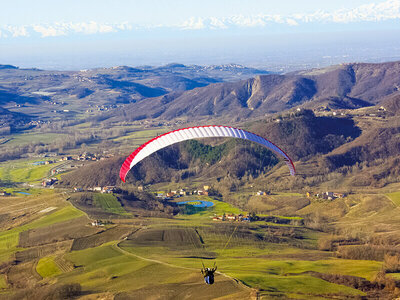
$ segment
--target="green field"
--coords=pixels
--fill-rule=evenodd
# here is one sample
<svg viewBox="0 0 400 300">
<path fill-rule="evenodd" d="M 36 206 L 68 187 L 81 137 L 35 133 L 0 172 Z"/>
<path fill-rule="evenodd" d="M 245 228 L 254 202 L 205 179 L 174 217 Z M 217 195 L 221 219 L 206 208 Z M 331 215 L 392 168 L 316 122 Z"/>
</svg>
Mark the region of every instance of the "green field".
<svg viewBox="0 0 400 300">
<path fill-rule="evenodd" d="M 311 271 L 325 273 L 361 276 L 371 280 L 381 268 L 381 262 L 365 261 L 353 261 L 336 259 L 315 261 L 281 260 L 270 260 L 262 257 L 266 254 L 275 254 L 288 255 L 307 250 L 289 249 L 285 246 L 280 247 L 273 245 L 269 248 L 262 249 L 249 245 L 245 247 L 236 247 L 234 242 L 229 249 L 207 249 L 218 254 L 217 263 L 219 271 L 242 281 L 247 285 L 261 289 L 270 296 L 275 293 L 292 294 L 303 294 L 316 296 L 320 295 L 339 294 L 351 296 L 365 294 L 358 290 L 341 285 L 330 283 L 306 273 Z M 125 250 L 143 257 L 160 260 L 164 262 L 187 268 L 200 268 L 202 261 L 198 259 L 184 258 L 187 256 L 204 254 L 206 250 L 197 251 L 189 244 L 187 249 L 173 250 L 163 247 L 123 247 Z M 211 266 L 213 261 L 204 260 L 203 263 Z M 226 241 L 227 237 L 221 236 L 220 238 Z M 223 242 L 215 244 L 223 245 Z"/>
<path fill-rule="evenodd" d="M 43 143 L 50 143 L 57 139 L 61 139 L 65 136 L 64 134 L 52 133 L 36 133 L 34 131 L 20 134 L 16 134 L 12 135 L 12 138 L 8 142 L 3 145 L 8 146 L 20 146 L 25 144 L 36 143 L 40 142 Z"/>
<path fill-rule="evenodd" d="M 6 278 L 5 280 L 5 275 L 1 274 L 0 277 L 0 290 L 2 289 L 6 289 L 7 287 Z"/>
<path fill-rule="evenodd" d="M 153 283 L 158 283 L 167 281 L 172 279 L 167 273 L 174 272 L 175 281 L 188 272 L 177 272 L 174 270 L 166 271 L 161 269 L 169 269 L 160 267 L 156 264 L 147 262 L 133 257 L 127 256 L 118 251 L 111 245 L 105 245 L 98 247 L 70 253 L 65 258 L 71 261 L 76 265 L 83 265 L 85 270 L 77 270 L 70 273 L 61 275 L 60 278 L 63 282 L 80 282 L 83 287 L 87 289 L 93 289 L 101 291 L 105 291 L 109 290 L 120 291 L 129 290 L 133 288 L 140 288 Z M 116 279 L 111 280 L 112 276 Z M 131 285 L 134 281 L 134 286 Z"/>
<path fill-rule="evenodd" d="M 120 141 L 132 139 L 144 140 L 145 141 L 151 138 L 155 137 L 164 133 L 167 132 L 167 129 L 163 128 L 159 128 L 155 129 L 148 129 L 144 130 L 136 131 L 127 135 L 120 137 L 114 139 L 114 141 Z"/>
<path fill-rule="evenodd" d="M 101 207 L 104 211 L 120 215 L 124 215 L 129 216 L 130 214 L 125 211 L 125 210 L 121 205 L 117 198 L 112 194 L 104 194 L 96 193 L 93 195 L 93 199 L 95 203 L 95 205 Z"/>
<path fill-rule="evenodd" d="M 389 193 L 385 195 L 388 196 L 393 202 L 394 203 L 398 206 L 400 206 L 400 192 L 392 192 L 394 193 Z"/>
<path fill-rule="evenodd" d="M 62 274 L 62 272 L 57 265 L 54 260 L 54 257 L 50 256 L 51 257 L 45 257 L 40 259 L 38 263 L 37 262 L 36 270 L 40 276 L 44 278 L 56 276 L 60 274 Z"/>
<path fill-rule="evenodd" d="M 14 182 L 30 182 L 39 181 L 44 178 L 48 176 L 49 171 L 63 162 L 59 162 L 55 163 L 46 165 L 34 165 L 32 164 L 40 159 L 31 160 L 22 159 L 20 160 L 0 163 L 0 178 L 5 181 Z M 45 158 L 41 160 L 46 160 Z"/>
</svg>

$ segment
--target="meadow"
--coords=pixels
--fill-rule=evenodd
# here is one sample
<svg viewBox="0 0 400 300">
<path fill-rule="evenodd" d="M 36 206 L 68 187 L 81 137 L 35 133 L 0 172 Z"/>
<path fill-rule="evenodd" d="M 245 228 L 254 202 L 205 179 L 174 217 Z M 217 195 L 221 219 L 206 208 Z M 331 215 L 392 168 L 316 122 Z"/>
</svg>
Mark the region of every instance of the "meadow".
<svg viewBox="0 0 400 300">
<path fill-rule="evenodd" d="M 116 214 L 121 215 L 129 216 L 130 214 L 126 212 L 124 208 L 121 205 L 116 197 L 112 194 L 101 194 L 97 193 L 93 195 L 93 199 L 95 203 L 95 205 L 101 207 L 104 211 Z"/>
<path fill-rule="evenodd" d="M 28 183 L 38 182 L 45 178 L 50 176 L 50 170 L 63 163 L 61 162 L 57 162 L 52 164 L 44 165 L 34 165 L 34 163 L 38 161 L 43 161 L 47 159 L 21 159 L 17 161 L 0 162 L 0 178 L 6 182 L 13 183 L 30 182 Z"/>
</svg>

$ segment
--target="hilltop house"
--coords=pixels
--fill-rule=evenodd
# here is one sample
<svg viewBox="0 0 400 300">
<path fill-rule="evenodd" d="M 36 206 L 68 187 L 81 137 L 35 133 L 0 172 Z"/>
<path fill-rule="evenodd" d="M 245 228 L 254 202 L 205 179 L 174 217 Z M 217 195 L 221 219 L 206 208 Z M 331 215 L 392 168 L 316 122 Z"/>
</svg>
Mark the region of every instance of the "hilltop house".
<svg viewBox="0 0 400 300">
<path fill-rule="evenodd" d="M 58 182 L 58 179 L 54 177 L 53 178 L 44 180 L 43 182 L 42 180 L 42 186 L 46 187 L 51 186 L 57 182 Z"/>
</svg>

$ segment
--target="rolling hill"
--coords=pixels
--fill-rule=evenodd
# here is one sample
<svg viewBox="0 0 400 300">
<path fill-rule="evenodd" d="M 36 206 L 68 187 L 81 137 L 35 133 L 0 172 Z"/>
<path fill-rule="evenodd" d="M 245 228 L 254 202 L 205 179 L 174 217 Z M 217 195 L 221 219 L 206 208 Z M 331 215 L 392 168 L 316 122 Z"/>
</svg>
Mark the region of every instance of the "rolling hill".
<svg viewBox="0 0 400 300">
<path fill-rule="evenodd" d="M 35 69 L 24 69 L 9 65 L 0 65 L 0 105 L 4 108 L 43 118 L 53 119 L 57 117 L 65 120 L 67 116 L 62 112 L 66 111 L 81 114 L 92 112 L 99 112 L 141 100 L 160 96 L 177 91 L 183 91 L 206 86 L 211 83 L 236 80 L 253 77 L 258 74 L 266 74 L 270 72 L 245 67 L 238 65 L 211 66 L 207 67 L 193 65 L 189 66 L 177 64 L 172 64 L 159 67 L 140 66 L 135 68 L 124 66 L 76 71 L 51 71 Z"/>
<path fill-rule="evenodd" d="M 139 117 L 158 117 L 162 119 L 168 119 L 185 116 L 193 117 L 198 116 L 248 118 L 262 116 L 267 113 L 275 113 L 298 106 L 309 108 L 323 108 L 328 107 L 336 109 L 354 109 L 379 104 L 383 98 L 400 93 L 400 62 L 392 62 L 377 64 L 345 64 L 322 69 L 294 73 L 283 75 L 272 74 L 257 76 L 253 78 L 236 82 L 217 83 L 183 92 L 176 92 L 131 104 L 123 108 L 124 112 L 114 111 L 114 117 L 119 118 L 124 114 L 127 119 L 135 120 Z"/>
</svg>

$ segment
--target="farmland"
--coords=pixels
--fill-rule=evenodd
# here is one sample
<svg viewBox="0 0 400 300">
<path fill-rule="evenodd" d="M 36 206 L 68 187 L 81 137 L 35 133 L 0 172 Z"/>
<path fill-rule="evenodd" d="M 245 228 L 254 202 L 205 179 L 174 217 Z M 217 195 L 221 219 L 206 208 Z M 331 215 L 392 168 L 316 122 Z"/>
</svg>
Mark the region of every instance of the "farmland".
<svg viewBox="0 0 400 300">
<path fill-rule="evenodd" d="M 168 210 L 168 203 L 150 196 L 144 200 L 133 189 L 107 194 L 85 191 L 75 193 L 69 188 L 51 190 L 22 186 L 17 182 L 35 182 L 48 175 L 48 165 L 35 166 L 32 159 L 20 159 L 13 165 L 2 161 L 1 178 L 9 184 L 3 189 L 12 195 L 8 197 L 0 197 L 0 260 L 4 277 L 0 277 L 0 288 L 5 295 L 11 295 L 19 289 L 33 290 L 55 285 L 80 284 L 83 294 L 99 295 L 117 299 L 178 298 L 192 297 L 210 299 L 221 297 L 232 299 L 280 298 L 315 299 L 368 297 L 374 293 L 385 295 L 383 289 L 370 290 L 358 287 L 360 282 L 374 286 L 386 265 L 384 251 L 395 249 L 390 245 L 373 245 L 365 251 L 376 251 L 373 261 L 364 255 L 365 241 L 374 243 L 377 235 L 395 241 L 400 230 L 398 212 L 399 192 L 375 190 L 363 193 L 353 193 L 346 198 L 329 201 L 307 197 L 302 193 L 274 191 L 266 195 L 256 195 L 254 189 L 247 185 L 228 195 L 209 196 L 189 195 L 168 201 L 173 207 Z M 164 131 L 164 127 L 141 131 L 132 131 L 123 138 L 113 138 L 120 149 L 126 149 Z M 199 271 L 203 264 L 211 267 L 215 262 L 218 267 L 217 282 L 204 293 L 204 283 Z M 250 214 L 260 217 L 249 223 L 241 222 L 213 221 L 213 216 Z M 169 191 L 178 188 L 178 182 L 155 184 L 149 192 Z M 201 178 L 184 183 L 193 188 L 205 185 Z M 213 202 L 212 207 L 193 207 L 200 201 Z M 87 123 L 76 124 L 85 131 L 90 127 Z M 398 272 L 393 272 L 385 277 L 398 278 Z M 176 205 L 182 201 L 188 205 Z M 354 258 L 354 252 L 361 254 Z"/>
<path fill-rule="evenodd" d="M 0 232 L 1 258 L 4 263 L 14 256 L 19 263 L 9 268 L 3 290 L 10 292 L 9 285 L 30 288 L 51 281 L 61 285 L 76 283 L 81 285 L 83 292 L 97 294 L 111 293 L 118 299 L 132 299 L 154 295 L 155 289 L 160 297 L 194 295 L 204 287 L 199 270 L 203 263 L 209 267 L 216 261 L 219 273 L 216 277 L 216 283 L 204 299 L 227 296 L 231 299 L 251 298 L 257 293 L 260 297 L 327 298 L 337 295 L 341 297 L 367 296 L 368 291 L 358 289 L 353 285 L 345 285 L 323 279 L 330 274 L 352 278 L 362 278 L 372 283 L 383 266 L 382 261 L 337 258 L 334 252 L 319 249 L 320 240 L 326 238 L 326 234 L 304 226 L 302 222 L 292 223 L 302 219 L 301 212 L 320 207 L 322 203 L 313 201 L 307 206 L 292 206 L 294 200 L 303 196 L 296 194 L 280 194 L 258 198 L 268 204 L 279 208 L 279 200 L 298 210 L 298 216 L 275 215 L 274 218 L 283 220 L 285 224 L 257 221 L 248 223 L 212 221 L 214 215 L 248 213 L 216 197 L 190 195 L 176 200 L 196 204 L 199 200 L 213 202 L 213 206 L 181 213 L 171 218 L 133 216 L 134 212 L 128 215 L 118 200 L 119 195 L 94 193 L 91 198 L 96 208 L 110 213 L 106 219 L 113 222 L 104 226 L 90 226 L 90 220 L 84 212 L 75 208 L 56 191 L 31 191 L 31 195 L 13 197 L 14 216 L 32 211 L 27 220 Z M 379 214 L 386 215 L 391 211 L 384 208 L 392 203 L 382 195 L 354 195 L 345 201 L 359 204 L 337 224 L 345 224 L 364 217 L 363 222 L 369 222 L 365 217 L 365 206 L 371 205 L 370 199 L 375 199 L 375 208 Z M 36 212 L 28 207 L 35 207 L 39 203 L 45 203 L 50 210 L 40 205 Z M 7 211 L 7 201 L 0 200 L 2 211 Z M 30 278 L 24 281 L 20 274 L 24 273 Z M 341 200 L 337 200 L 332 207 L 339 205 Z M 260 218 L 272 215 L 260 214 Z"/>
<path fill-rule="evenodd" d="M 28 160 L 24 159 L 17 162 L 0 162 L 0 178 L 6 181 L 11 182 L 37 182 L 48 176 L 50 170 L 60 164 L 59 162 L 53 164 L 43 165 L 34 165 L 35 162 L 39 161 L 38 159 L 34 160 L 30 159 Z"/>
<path fill-rule="evenodd" d="M 104 211 L 116 214 L 123 215 L 129 215 L 121 205 L 115 196 L 111 194 L 95 194 L 93 198 L 95 205 L 101 207 Z"/>
</svg>

